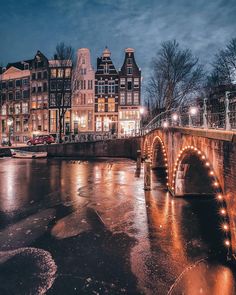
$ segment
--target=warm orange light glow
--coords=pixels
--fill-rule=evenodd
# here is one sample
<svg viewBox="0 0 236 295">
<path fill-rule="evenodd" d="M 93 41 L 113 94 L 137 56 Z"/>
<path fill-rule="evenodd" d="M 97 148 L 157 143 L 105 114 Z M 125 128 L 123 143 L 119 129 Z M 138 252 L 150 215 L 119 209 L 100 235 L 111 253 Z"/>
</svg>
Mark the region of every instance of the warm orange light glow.
<svg viewBox="0 0 236 295">
<path fill-rule="evenodd" d="M 208 162 L 205 163 L 206 166 L 210 166 L 210 163 Z"/>
<path fill-rule="evenodd" d="M 229 229 L 228 223 L 227 225 L 226 223 L 222 225 L 223 229 L 226 231 L 230 230 Z"/>
<path fill-rule="evenodd" d="M 230 241 L 229 240 L 225 240 L 225 244 L 228 248 L 230 245 Z"/>
<path fill-rule="evenodd" d="M 205 159 L 205 156 L 204 155 L 200 158 Z"/>
<path fill-rule="evenodd" d="M 214 186 L 218 187 L 217 186 L 219 185 L 218 182 L 214 182 L 214 184 L 213 182 Z"/>
<path fill-rule="evenodd" d="M 220 193 L 218 196 L 217 194 L 217 198 L 218 200 L 222 200 L 223 198 L 223 197 Z"/>
<path fill-rule="evenodd" d="M 211 170 L 209 174 L 211 175 L 214 175 L 214 172 L 212 171 Z"/>
<path fill-rule="evenodd" d="M 201 153 L 201 151 L 198 151 L 199 156 Z"/>
<path fill-rule="evenodd" d="M 226 214 L 226 210 L 225 209 L 221 209 L 220 212 L 223 216 L 224 215 Z"/>
</svg>

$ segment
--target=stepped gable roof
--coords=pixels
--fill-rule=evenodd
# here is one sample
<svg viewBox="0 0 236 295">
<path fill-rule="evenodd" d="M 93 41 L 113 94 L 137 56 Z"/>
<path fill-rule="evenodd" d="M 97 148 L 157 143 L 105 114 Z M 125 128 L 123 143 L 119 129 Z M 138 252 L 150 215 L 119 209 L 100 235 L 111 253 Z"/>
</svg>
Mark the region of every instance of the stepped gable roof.
<svg viewBox="0 0 236 295">
<path fill-rule="evenodd" d="M 97 68 L 96 75 L 118 75 L 118 73 L 111 59 L 111 54 L 110 50 L 106 47 L 103 52 L 102 56 L 99 58 L 97 58 Z M 107 69 L 107 71 L 105 74 L 104 69 Z"/>
</svg>

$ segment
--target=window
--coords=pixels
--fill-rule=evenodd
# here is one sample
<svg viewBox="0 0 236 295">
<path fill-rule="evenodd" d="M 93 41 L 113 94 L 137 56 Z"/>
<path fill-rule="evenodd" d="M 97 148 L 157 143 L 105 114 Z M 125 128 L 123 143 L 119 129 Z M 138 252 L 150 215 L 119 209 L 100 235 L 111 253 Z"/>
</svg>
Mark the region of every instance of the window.
<svg viewBox="0 0 236 295">
<path fill-rule="evenodd" d="M 23 93 L 23 98 L 29 98 L 29 90 L 24 90 Z"/>
<path fill-rule="evenodd" d="M 88 89 L 91 89 L 89 90 L 93 89 L 93 80 L 88 80 Z"/>
<path fill-rule="evenodd" d="M 12 80 L 11 79 L 8 83 L 8 88 L 13 88 L 14 84 L 14 81 Z"/>
<path fill-rule="evenodd" d="M 28 70 L 29 68 L 29 64 L 24 64 L 24 70 Z"/>
<path fill-rule="evenodd" d="M 98 112 L 105 112 L 105 99 L 103 98 L 98 98 Z"/>
<path fill-rule="evenodd" d="M 132 67 L 127 67 L 127 74 L 132 74 Z"/>
<path fill-rule="evenodd" d="M 21 99 L 22 96 L 21 91 L 16 91 L 16 99 Z"/>
<path fill-rule="evenodd" d="M 15 104 L 15 113 L 16 115 L 20 114 L 20 104 Z"/>
<path fill-rule="evenodd" d="M 108 112 L 115 112 L 115 98 L 108 98 Z"/>
<path fill-rule="evenodd" d="M 15 85 L 16 83 L 16 87 L 20 87 L 21 85 L 21 80 L 16 80 Z"/>
<path fill-rule="evenodd" d="M 85 64 L 85 58 L 82 58 L 82 64 Z"/>
<path fill-rule="evenodd" d="M 70 93 L 65 93 L 64 96 L 64 106 L 66 107 L 70 107 L 71 103 L 71 97 Z"/>
<path fill-rule="evenodd" d="M 58 76 L 56 77 L 62 78 L 63 76 L 63 71 L 64 73 L 63 69 L 58 69 Z"/>
<path fill-rule="evenodd" d="M 111 120 L 107 117 L 104 118 L 103 127 L 103 131 L 108 132 L 110 128 L 109 129 Z"/>
<path fill-rule="evenodd" d="M 132 93 L 127 93 L 127 104 L 132 104 Z"/>
<path fill-rule="evenodd" d="M 120 103 L 121 105 L 125 105 L 125 92 L 120 92 Z"/>
<path fill-rule="evenodd" d="M 50 96 L 50 105 L 51 107 L 55 107 L 56 105 L 56 97 L 54 93 L 53 92 Z"/>
<path fill-rule="evenodd" d="M 36 109 L 36 102 L 34 100 L 31 104 L 31 108 L 34 109 Z"/>
<path fill-rule="evenodd" d="M 23 86 L 28 86 L 29 84 L 29 80 L 30 79 L 26 78 L 24 79 L 23 80 Z"/>
<path fill-rule="evenodd" d="M 132 81 L 128 81 L 127 84 L 127 88 L 128 90 L 132 90 Z"/>
<path fill-rule="evenodd" d="M 43 78 L 46 79 L 47 79 L 48 75 L 47 71 L 44 71 L 43 74 Z"/>
<path fill-rule="evenodd" d="M 40 93 L 42 92 L 42 87 L 40 86 L 38 86 L 37 92 Z"/>
<path fill-rule="evenodd" d="M 20 121 L 16 121 L 16 132 L 20 132 L 21 130 L 21 126 Z M 17 140 L 17 139 L 16 138 L 16 140 Z"/>
<path fill-rule="evenodd" d="M 8 98 L 9 100 L 13 100 L 14 98 L 13 92 L 9 92 L 8 94 Z"/>
<path fill-rule="evenodd" d="M 81 68 L 80 73 L 81 71 L 81 75 L 86 75 L 86 68 Z"/>
<path fill-rule="evenodd" d="M 6 115 L 6 105 L 3 105 L 2 108 L 1 113 L 2 115 Z"/>
<path fill-rule="evenodd" d="M 6 89 L 7 87 L 7 83 L 6 82 L 2 82 L 2 89 Z"/>
<path fill-rule="evenodd" d="M 35 80 L 36 78 L 36 73 L 32 73 L 32 80 Z"/>
<path fill-rule="evenodd" d="M 104 81 L 98 81 L 98 94 L 101 94 L 105 92 Z"/>
<path fill-rule="evenodd" d="M 41 96 L 37 98 L 38 108 L 41 108 L 42 106 L 42 97 Z"/>
<path fill-rule="evenodd" d="M 127 59 L 127 64 L 132 64 L 132 59 L 130 58 Z"/>
<path fill-rule="evenodd" d="M 139 105 L 139 93 L 138 92 L 134 92 L 134 103 L 135 105 Z"/>
<path fill-rule="evenodd" d="M 84 94 L 82 93 L 80 97 L 80 104 L 82 105 L 86 104 L 86 94 Z"/>
<path fill-rule="evenodd" d="M 64 86 L 65 90 L 70 90 L 71 88 L 71 81 L 69 80 L 65 80 L 64 82 Z"/>
<path fill-rule="evenodd" d="M 47 90 L 47 83 L 43 83 L 43 92 L 46 92 Z"/>
<path fill-rule="evenodd" d="M 96 120 L 96 130 L 97 132 L 101 132 L 102 130 L 102 118 L 101 117 L 97 117 Z"/>
<path fill-rule="evenodd" d="M 125 87 L 126 83 L 126 79 L 124 78 L 120 78 L 120 87 L 123 88 Z"/>
<path fill-rule="evenodd" d="M 108 93 L 115 93 L 115 82 L 113 81 L 109 81 L 108 84 Z"/>
<path fill-rule="evenodd" d="M 92 94 L 88 94 L 88 99 L 87 103 L 89 104 L 93 104 L 93 95 Z"/>
<path fill-rule="evenodd" d="M 28 131 L 28 119 L 24 119 L 23 122 L 23 129 L 24 131 Z"/>
<path fill-rule="evenodd" d="M 54 81 L 50 81 L 50 86 L 51 90 L 56 90 L 56 82 Z"/>
<path fill-rule="evenodd" d="M 51 78 L 56 78 L 57 76 L 57 70 L 55 69 L 51 69 Z"/>
<path fill-rule="evenodd" d="M 104 74 L 108 74 L 109 72 L 109 65 L 106 63 L 104 66 Z"/>
<path fill-rule="evenodd" d="M 22 103 L 22 112 L 23 114 L 27 114 L 28 112 L 28 103 Z"/>
<path fill-rule="evenodd" d="M 66 68 L 65 71 L 65 77 L 67 78 L 71 76 L 71 69 L 70 68 Z"/>
<path fill-rule="evenodd" d="M 37 79 L 42 79 L 42 72 L 38 72 L 37 75 Z"/>
<path fill-rule="evenodd" d="M 139 78 L 134 78 L 134 88 L 138 88 L 139 86 Z"/>
<path fill-rule="evenodd" d="M 62 90 L 63 83 L 61 82 L 63 81 L 58 81 L 57 84 L 57 90 Z"/>
</svg>

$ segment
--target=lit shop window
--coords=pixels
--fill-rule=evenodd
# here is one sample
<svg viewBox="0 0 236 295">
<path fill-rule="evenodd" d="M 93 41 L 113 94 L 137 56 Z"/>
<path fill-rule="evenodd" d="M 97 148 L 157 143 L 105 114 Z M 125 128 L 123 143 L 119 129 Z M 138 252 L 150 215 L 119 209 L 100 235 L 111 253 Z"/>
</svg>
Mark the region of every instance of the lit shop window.
<svg viewBox="0 0 236 295">
<path fill-rule="evenodd" d="M 132 94 L 133 93 L 129 92 L 127 94 L 127 104 L 131 105 L 132 103 Z"/>
<path fill-rule="evenodd" d="M 108 130 L 109 132 L 110 127 L 109 129 L 111 120 L 107 117 L 105 117 L 104 120 L 104 124 L 103 128 L 104 126 L 103 131 L 107 132 Z"/>
<path fill-rule="evenodd" d="M 111 112 L 115 112 L 115 98 L 108 98 L 108 111 Z"/>
<path fill-rule="evenodd" d="M 103 98 L 99 98 L 98 101 L 98 112 L 105 112 L 105 99 Z"/>
<path fill-rule="evenodd" d="M 96 131 L 100 132 L 101 130 L 102 132 L 102 121 L 101 117 L 97 117 L 96 120 Z"/>
</svg>

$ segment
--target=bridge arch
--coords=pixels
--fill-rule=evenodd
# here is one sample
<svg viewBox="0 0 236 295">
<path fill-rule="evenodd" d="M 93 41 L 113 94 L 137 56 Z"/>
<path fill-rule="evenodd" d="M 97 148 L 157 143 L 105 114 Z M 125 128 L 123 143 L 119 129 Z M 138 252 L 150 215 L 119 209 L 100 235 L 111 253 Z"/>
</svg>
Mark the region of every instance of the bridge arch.
<svg viewBox="0 0 236 295">
<path fill-rule="evenodd" d="M 149 142 L 148 137 L 146 137 L 143 144 L 142 155 L 143 158 L 150 158 L 150 152 L 151 150 Z"/>
<path fill-rule="evenodd" d="M 228 248 L 228 252 L 232 251 L 231 233 L 230 229 L 231 229 L 230 215 L 227 209 L 226 196 L 224 196 L 222 188 L 219 182 L 213 167 L 207 158 L 207 156 L 199 149 L 193 146 L 188 145 L 182 148 L 179 153 L 173 168 L 172 177 L 172 182 L 170 187 L 172 191 L 175 196 L 194 195 L 214 195 L 217 204 L 219 217 L 224 238 L 223 244 Z"/>
</svg>

